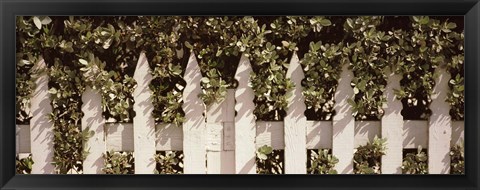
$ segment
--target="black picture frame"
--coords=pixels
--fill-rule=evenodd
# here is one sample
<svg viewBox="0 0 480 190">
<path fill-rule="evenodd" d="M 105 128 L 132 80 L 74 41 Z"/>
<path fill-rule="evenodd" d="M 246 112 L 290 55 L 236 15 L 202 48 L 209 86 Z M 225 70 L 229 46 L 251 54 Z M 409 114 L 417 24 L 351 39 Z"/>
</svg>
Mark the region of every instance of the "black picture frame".
<svg viewBox="0 0 480 190">
<path fill-rule="evenodd" d="M 480 5 L 479 0 L 320 0 L 216 0 L 197 1 L 193 0 L 137 0 L 62 0 L 0 0 L 1 33 L 0 38 L 0 82 L 1 86 L 0 105 L 0 189 L 123 189 L 281 189 L 431 189 L 468 190 L 479 189 L 479 136 L 479 95 L 480 83 L 479 79 L 480 27 Z M 15 175 L 15 36 L 15 15 L 465 15 L 465 99 L 465 137 L 466 175 L 320 175 L 158 175 Z"/>
</svg>

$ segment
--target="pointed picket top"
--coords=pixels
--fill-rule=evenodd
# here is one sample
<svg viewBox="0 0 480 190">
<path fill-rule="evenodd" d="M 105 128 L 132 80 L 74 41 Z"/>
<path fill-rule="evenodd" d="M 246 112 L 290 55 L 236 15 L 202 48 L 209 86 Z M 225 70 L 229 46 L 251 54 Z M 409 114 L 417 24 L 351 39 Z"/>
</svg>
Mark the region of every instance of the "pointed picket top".
<svg viewBox="0 0 480 190">
<path fill-rule="evenodd" d="M 155 127 L 155 123 L 152 114 L 154 108 L 151 97 L 152 93 L 149 87 L 150 82 L 153 78 L 150 72 L 148 61 L 144 52 L 142 52 L 139 57 L 133 77 L 137 84 L 133 92 L 134 103 L 133 108 L 136 114 L 133 120 L 134 146 L 135 168 L 135 174 L 153 174 L 155 167 L 155 161 L 154 156 L 156 152 Z"/>
<path fill-rule="evenodd" d="M 302 91 L 301 81 L 305 76 L 296 52 L 294 52 L 287 71 L 286 77 L 292 80 L 295 87 L 287 92 L 287 99 L 288 103 L 287 114 L 284 119 L 284 123 L 285 157 L 285 174 L 306 174 L 306 164 L 307 160 L 306 145 L 306 118 L 304 114 L 306 109 L 305 100 Z"/>
<path fill-rule="evenodd" d="M 202 78 L 202 76 L 200 68 L 198 64 L 198 62 L 194 53 L 192 52 L 190 55 L 187 66 L 186 66 L 184 75 L 184 79 L 186 83 L 186 85 L 184 89 L 184 94 L 190 95 L 191 93 L 188 92 L 198 92 L 198 94 L 195 94 L 195 98 L 193 96 L 189 97 L 187 97 L 183 96 L 183 100 L 186 101 L 191 100 L 189 101 L 197 100 L 201 100 L 198 96 L 201 92 L 202 91 L 200 83 Z"/>
<path fill-rule="evenodd" d="M 293 83 L 295 87 L 291 91 L 287 92 L 287 99 L 288 103 L 287 116 L 290 115 L 293 117 L 296 117 L 296 119 L 301 119 L 301 117 L 305 117 L 303 112 L 306 110 L 305 99 L 303 93 L 303 88 L 301 82 L 305 76 L 298 57 L 296 52 L 294 52 L 286 74 L 286 77 L 290 79 Z"/>
<path fill-rule="evenodd" d="M 449 90 L 448 83 L 451 77 L 450 73 L 444 68 L 440 66 L 435 69 L 434 76 L 438 76 L 435 80 L 435 85 L 431 97 L 432 101 L 429 107 L 432 112 L 432 114 L 429 119 L 428 158 L 429 174 L 448 174 L 450 171 L 450 144 L 452 131 L 451 124 L 451 117 L 449 113 L 450 109 L 450 105 L 446 102 L 447 96 Z"/>
<path fill-rule="evenodd" d="M 200 69 L 194 53 L 192 52 L 188 61 L 184 76 L 184 80 L 187 82 L 183 92 L 183 99 L 184 103 L 182 107 L 185 113 L 185 121 L 183 124 L 184 144 L 183 142 L 184 160 L 184 174 L 206 174 L 206 130 L 205 119 L 203 115 L 205 111 L 205 107 L 200 97 L 198 96 L 202 91 L 200 83 L 202 78 Z"/>
<path fill-rule="evenodd" d="M 32 69 L 38 74 L 35 78 L 35 87 L 32 94 L 31 105 L 32 114 L 33 116 L 30 121 L 31 133 L 31 147 L 32 159 L 36 163 L 32 165 L 32 174 L 50 174 L 54 173 L 54 165 L 52 165 L 54 154 L 54 127 L 48 116 L 52 111 L 50 96 L 48 92 L 48 87 L 49 77 L 46 71 L 47 67 L 44 59 L 40 59 L 40 61 L 36 63 Z"/>
<path fill-rule="evenodd" d="M 135 70 L 133 78 L 136 82 L 137 86 L 134 91 L 134 95 L 139 95 L 144 89 L 144 87 L 148 87 L 153 77 L 152 78 L 151 72 L 147 58 L 144 52 L 142 52 L 139 57 Z"/>
<path fill-rule="evenodd" d="M 250 75 L 253 71 L 249 59 L 244 55 L 242 55 L 234 77 L 238 82 L 238 86 L 235 92 L 235 109 L 237 113 L 235 117 L 235 173 L 242 174 L 252 174 L 256 173 L 255 154 L 256 149 L 255 147 L 256 125 L 255 118 L 253 111 L 255 107 L 254 101 L 254 90 L 248 85 L 250 80 Z"/>
<path fill-rule="evenodd" d="M 387 149 L 385 150 L 387 151 L 386 155 L 382 156 L 382 165 L 381 171 L 385 174 L 401 174 L 402 172 L 401 168 L 402 164 L 403 142 L 403 117 L 401 114 L 402 108 L 403 110 L 403 105 L 400 100 L 396 97 L 394 90 L 401 88 L 400 83 L 402 76 L 393 72 L 392 73 L 389 68 L 386 73 L 387 79 L 387 84 L 384 91 L 384 95 L 386 96 L 386 102 L 382 106 L 384 113 L 383 117 L 381 119 L 381 128 L 382 138 L 388 139 L 388 143 L 386 145 Z"/>
</svg>

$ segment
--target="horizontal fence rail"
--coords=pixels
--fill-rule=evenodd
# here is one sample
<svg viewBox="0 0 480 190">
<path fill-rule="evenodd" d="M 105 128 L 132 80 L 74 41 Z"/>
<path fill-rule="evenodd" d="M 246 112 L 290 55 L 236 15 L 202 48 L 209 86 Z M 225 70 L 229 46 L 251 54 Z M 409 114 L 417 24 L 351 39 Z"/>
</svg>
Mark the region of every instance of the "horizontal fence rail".
<svg viewBox="0 0 480 190">
<path fill-rule="evenodd" d="M 387 139 L 386 155 L 382 156 L 382 174 L 401 174 L 402 156 L 403 149 L 416 149 L 419 145 L 428 149 L 428 168 L 430 174 L 446 174 L 450 172 L 450 147 L 460 143 L 464 137 L 464 121 L 451 121 L 449 113 L 450 107 L 445 101 L 449 89 L 448 84 L 451 75 L 444 69 L 436 69 L 437 76 L 431 106 L 432 114 L 428 120 L 403 120 L 401 113 L 403 103 L 395 97 L 394 90 L 400 88 L 401 76 L 390 73 L 384 93 L 387 101 L 383 107 L 385 112 L 380 121 L 356 121 L 351 113 L 352 108 L 346 101 L 355 95 L 350 84 L 353 74 L 346 65 L 342 69 L 339 85 L 334 97 L 336 114 L 331 121 L 308 121 L 304 115 L 305 107 L 301 84 L 304 75 L 297 56 L 293 54 L 286 76 L 296 85 L 289 93 L 287 115 L 283 121 L 256 121 L 253 112 L 255 107 L 253 90 L 248 86 L 250 74 L 253 70 L 247 57 L 242 55 L 234 78 L 238 81 L 237 89 L 228 89 L 226 99 L 206 108 L 198 95 L 201 91 L 200 81 L 202 76 L 194 53 L 190 55 L 184 77 L 186 84 L 183 94 L 183 107 L 186 119 L 182 126 L 162 123 L 155 125 L 152 114 L 153 108 L 150 90 L 148 86 L 152 78 L 145 54 L 141 53 L 134 76 L 138 85 L 133 94 L 135 100 L 134 109 L 136 113 L 132 123 L 108 123 L 102 115 L 101 96 L 99 92 L 88 87 L 82 96 L 84 117 L 82 119 L 82 129 L 94 130 L 94 134 L 85 144 L 89 152 L 83 163 L 83 174 L 101 174 L 104 166 L 103 154 L 107 151 L 127 151 L 135 153 L 135 174 L 153 174 L 155 167 L 154 154 L 158 151 L 184 151 L 184 174 L 256 174 L 255 149 L 267 144 L 275 149 L 284 150 L 284 166 L 286 174 L 306 174 L 307 150 L 325 148 L 332 149 L 332 154 L 340 160 L 335 169 L 340 173 L 349 174 L 353 173 L 353 157 L 355 148 L 372 140 L 376 136 Z M 28 125 L 16 125 L 16 152 L 20 158 L 32 153 L 33 165 L 32 174 L 43 174 L 54 173 L 53 158 L 53 125 L 47 116 L 52 112 L 48 90 L 48 75 L 44 73 L 35 81 L 36 87 L 32 95 L 32 107 L 33 117 Z M 46 66 L 44 61 L 40 60 L 35 66 L 41 68 Z"/>
</svg>

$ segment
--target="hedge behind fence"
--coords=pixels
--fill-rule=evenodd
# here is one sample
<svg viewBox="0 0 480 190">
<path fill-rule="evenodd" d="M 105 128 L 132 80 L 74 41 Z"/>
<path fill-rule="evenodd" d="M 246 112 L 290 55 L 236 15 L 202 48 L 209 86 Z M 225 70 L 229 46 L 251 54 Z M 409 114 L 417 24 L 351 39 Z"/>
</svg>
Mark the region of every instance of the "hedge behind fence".
<svg viewBox="0 0 480 190">
<path fill-rule="evenodd" d="M 330 17 L 326 16 L 238 17 L 147 17 L 143 16 L 105 17 L 60 17 L 34 16 L 17 18 L 17 72 L 16 76 L 17 124 L 27 124 L 32 116 L 30 109 L 30 100 L 35 78 L 40 72 L 47 72 L 50 78 L 49 86 L 52 102 L 53 112 L 50 116 L 55 125 L 55 166 L 60 174 L 73 169 L 81 171 L 84 152 L 82 143 L 89 137 L 89 131 L 81 131 L 81 96 L 87 85 L 101 92 L 104 117 L 112 122 L 132 122 L 134 115 L 132 94 L 137 82 L 132 77 L 140 52 L 146 52 L 153 77 L 150 87 L 153 93 L 154 117 L 156 122 L 181 124 L 184 120 L 181 95 L 186 82 L 182 79 L 190 51 L 197 56 L 203 77 L 201 83 L 203 91 L 200 95 L 207 107 L 214 102 L 224 100 L 228 88 L 236 88 L 237 82 L 232 78 L 242 53 L 250 59 L 254 71 L 251 75 L 256 107 L 254 111 L 257 120 L 282 120 L 286 113 L 287 101 L 287 90 L 293 88 L 293 83 L 285 76 L 291 54 L 297 52 L 306 76 L 302 83 L 307 109 L 305 113 L 309 120 L 330 120 L 335 113 L 333 109 L 334 102 L 333 95 L 336 89 L 342 64 L 348 64 L 355 75 L 351 83 L 356 96 L 348 102 L 353 106 L 353 114 L 357 120 L 378 120 L 383 116 L 382 104 L 386 101 L 383 93 L 388 72 L 394 72 L 402 76 L 401 89 L 395 89 L 403 104 L 402 116 L 406 119 L 427 119 L 430 113 L 429 105 L 434 84 L 433 69 L 445 66 L 452 76 L 449 84 L 451 89 L 447 100 L 452 107 L 450 114 L 453 120 L 464 120 L 464 50 L 463 17 L 393 16 Z M 48 69 L 41 71 L 31 67 L 43 57 Z"/>
</svg>

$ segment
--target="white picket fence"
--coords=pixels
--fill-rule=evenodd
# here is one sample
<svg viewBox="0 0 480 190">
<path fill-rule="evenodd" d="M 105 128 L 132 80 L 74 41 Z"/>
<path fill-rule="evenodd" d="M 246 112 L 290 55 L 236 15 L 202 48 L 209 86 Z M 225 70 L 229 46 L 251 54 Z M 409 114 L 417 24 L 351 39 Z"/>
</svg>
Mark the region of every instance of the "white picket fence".
<svg viewBox="0 0 480 190">
<path fill-rule="evenodd" d="M 100 93 L 88 87 L 82 96 L 84 116 L 82 120 L 82 129 L 90 127 L 95 133 L 86 144 L 91 151 L 83 163 L 84 174 L 100 174 L 104 165 L 102 154 L 107 151 L 133 151 L 135 159 L 135 174 L 153 174 L 155 167 L 154 155 L 156 151 L 179 150 L 184 151 L 184 173 L 189 174 L 251 174 L 256 173 L 255 152 L 259 146 L 269 145 L 276 149 L 284 149 L 284 168 L 286 174 L 306 174 L 307 149 L 331 148 L 334 155 L 340 160 L 336 167 L 338 173 L 349 174 L 353 173 L 353 161 L 354 149 L 377 136 L 387 138 L 387 153 L 382 158 L 382 174 L 401 174 L 402 149 L 416 148 L 420 145 L 428 150 L 428 158 L 429 174 L 447 174 L 450 169 L 450 147 L 461 141 L 464 135 L 464 121 L 452 122 L 449 113 L 450 106 L 445 102 L 450 74 L 444 69 L 435 70 L 441 75 L 436 80 L 430 108 L 434 112 L 428 120 L 403 120 L 401 113 L 402 105 L 395 97 L 393 89 L 399 89 L 401 76 L 390 74 L 385 92 L 388 101 L 384 106 L 385 113 L 381 121 L 355 121 L 351 114 L 351 107 L 346 100 L 354 96 L 353 90 L 349 84 L 354 74 L 344 65 L 335 98 L 336 104 L 334 108 L 337 112 L 332 121 L 307 121 L 304 115 L 305 105 L 300 82 L 304 77 L 297 55 L 293 55 L 286 76 L 292 79 L 296 86 L 290 93 L 287 115 L 283 121 L 275 122 L 256 121 L 254 117 L 254 91 L 248 86 L 250 73 L 252 69 L 248 58 L 242 56 L 235 75 L 239 83 L 237 89 L 229 89 L 226 100 L 220 103 L 216 103 L 207 110 L 198 95 L 201 91 L 200 81 L 202 77 L 195 55 L 191 53 L 184 77 L 186 84 L 183 97 L 186 120 L 182 127 L 171 124 L 155 124 L 152 116 L 153 106 L 150 99 L 151 93 L 148 85 L 152 77 L 148 72 L 149 68 L 146 56 L 142 53 L 139 58 L 134 77 L 138 84 L 133 95 L 135 101 L 134 108 L 136 116 L 131 124 L 108 124 L 102 116 Z M 34 161 L 32 174 L 54 173 L 54 167 L 51 163 L 53 155 L 53 127 L 47 116 L 52 111 L 48 91 L 48 76 L 44 73 L 37 81 L 32 100 L 33 117 L 28 125 L 17 125 L 17 154 L 24 156 L 31 153 Z M 46 67 L 42 59 L 35 67 Z"/>
</svg>

